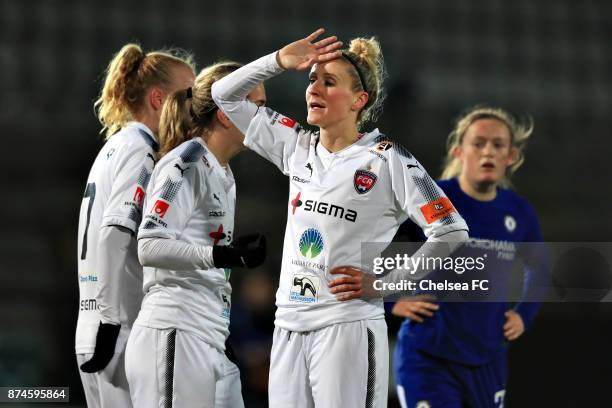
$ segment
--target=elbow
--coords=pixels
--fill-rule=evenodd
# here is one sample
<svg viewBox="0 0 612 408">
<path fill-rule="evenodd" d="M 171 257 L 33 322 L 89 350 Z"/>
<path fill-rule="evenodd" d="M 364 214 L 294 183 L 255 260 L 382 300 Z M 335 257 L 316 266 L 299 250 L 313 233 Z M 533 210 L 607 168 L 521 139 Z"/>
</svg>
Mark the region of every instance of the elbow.
<svg viewBox="0 0 612 408">
<path fill-rule="evenodd" d="M 138 257 L 139 261 L 142 266 L 151 266 L 150 245 L 152 240 L 148 239 L 139 239 L 138 242 Z"/>
</svg>

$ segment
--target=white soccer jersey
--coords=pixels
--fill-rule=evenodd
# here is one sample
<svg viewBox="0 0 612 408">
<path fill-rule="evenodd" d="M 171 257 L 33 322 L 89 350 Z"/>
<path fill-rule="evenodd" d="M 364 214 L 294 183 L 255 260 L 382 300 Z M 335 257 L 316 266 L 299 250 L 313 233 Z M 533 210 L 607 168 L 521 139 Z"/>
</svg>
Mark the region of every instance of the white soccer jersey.
<svg viewBox="0 0 612 408">
<path fill-rule="evenodd" d="M 142 205 L 148 181 L 155 163 L 155 153 L 158 146 L 153 134 L 145 125 L 135 122 L 130 122 L 104 145 L 97 157 L 89 174 L 79 217 L 78 242 L 78 266 L 80 301 L 75 343 L 76 354 L 89 353 L 94 352 L 96 335 L 101 316 L 98 310 L 97 287 L 100 271 L 100 263 L 98 247 L 101 227 L 120 226 L 136 233 L 142 216 Z M 116 348 L 117 352 L 122 350 L 129 334 L 129 330 L 137 315 L 142 299 L 142 267 L 138 261 L 135 243 L 126 256 L 125 272 L 120 278 L 119 320 L 122 326 Z"/>
<path fill-rule="evenodd" d="M 225 169 L 221 167 L 214 155 L 209 152 L 201 138 L 197 137 L 182 144 L 163 157 L 155 167 L 145 201 L 144 218 L 137 238 L 163 238 L 183 241 L 189 244 L 203 246 L 228 245 L 232 240 L 236 193 L 234 179 L 229 166 Z M 231 287 L 229 283 L 229 270 L 217 268 L 202 270 L 171 270 L 149 267 L 144 267 L 144 289 L 146 293 L 139 315 L 135 324 L 158 329 L 176 328 L 194 333 L 218 349 L 223 350 L 228 331 L 231 299 Z"/>
<path fill-rule="evenodd" d="M 276 165 L 290 180 L 290 193 L 280 281 L 276 297 L 276 326 L 293 331 L 310 331 L 337 323 L 385 317 L 381 299 L 340 302 L 328 291 L 327 283 L 336 277 L 328 272 L 334 267 L 345 265 L 361 267 L 361 244 L 365 242 L 391 242 L 401 222 L 409 218 L 422 227 L 426 235 L 438 237 L 453 231 L 468 230 L 466 223 L 456 211 L 448 199 L 410 152 L 376 130 L 365 134 L 354 144 L 338 152 L 330 153 L 319 142 L 318 134 L 306 130 L 294 121 L 268 108 L 257 109 L 247 101 L 234 102 L 223 99 L 244 92 L 255 84 L 281 72 L 274 54 L 270 54 L 225 77 L 213 85 L 213 98 L 241 130 L 247 125 L 245 145 Z"/>
</svg>

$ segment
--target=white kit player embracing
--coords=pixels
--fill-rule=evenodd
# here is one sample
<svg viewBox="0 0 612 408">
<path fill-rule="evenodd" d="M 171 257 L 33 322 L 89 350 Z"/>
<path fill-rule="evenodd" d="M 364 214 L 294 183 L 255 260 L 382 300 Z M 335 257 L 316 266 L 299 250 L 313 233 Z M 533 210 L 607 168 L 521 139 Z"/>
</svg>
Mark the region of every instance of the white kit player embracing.
<svg viewBox="0 0 612 408">
<path fill-rule="evenodd" d="M 164 99 L 168 94 L 191 85 L 195 76 L 192 57 L 181 51 L 156 51 L 145 54 L 137 44 L 128 44 L 119 51 L 109 65 L 103 89 L 96 105 L 99 119 L 106 130 L 107 141 L 99 153 L 89 174 L 80 213 L 78 236 L 78 261 L 80 304 L 76 333 L 75 348 L 88 407 L 131 407 L 131 401 L 124 368 L 124 351 L 128 336 L 142 302 L 142 267 L 137 258 L 136 235 L 142 216 L 142 206 L 146 188 L 155 162 L 158 148 L 157 131 Z"/>
<path fill-rule="evenodd" d="M 207 67 L 197 76 L 194 86 L 174 92 L 165 102 L 160 122 L 160 160 L 152 174 L 145 201 L 143 221 L 138 234 L 138 255 L 143 265 L 145 298 L 129 338 L 126 351 L 126 371 L 133 403 L 136 408 L 162 407 L 201 408 L 244 408 L 241 392 L 240 374 L 236 365 L 224 354 L 229 330 L 231 298 L 230 272 L 233 267 L 256 267 L 265 260 L 265 238 L 258 234 L 234 237 L 236 185 L 228 160 L 244 149 L 242 134 L 216 106 L 211 96 L 211 86 L 215 81 L 240 67 L 236 62 L 224 62 Z M 265 90 L 261 83 L 248 95 L 257 106 L 265 103 Z"/>
<path fill-rule="evenodd" d="M 401 223 L 409 217 L 424 229 L 429 241 L 460 242 L 467 239 L 467 226 L 443 193 L 408 151 L 376 130 L 360 134 L 359 127 L 366 121 L 375 119 L 383 100 L 382 79 L 385 73 L 379 43 L 373 38 L 353 39 L 348 50 L 340 50 L 342 44 L 333 36 L 317 41 L 324 30 L 320 28 L 309 36 L 245 66 L 213 85 L 213 96 L 217 104 L 245 135 L 245 145 L 274 164 L 290 178 L 290 195 L 281 274 L 276 299 L 277 308 L 269 381 L 269 403 L 272 408 L 298 407 L 387 407 L 388 380 L 388 340 L 382 298 L 366 298 L 364 273 L 358 269 L 361 264 L 360 253 L 362 242 L 390 242 Z M 306 90 L 307 122 L 319 128 L 318 132 L 307 131 L 293 120 L 267 108 L 259 108 L 244 99 L 255 85 L 288 69 L 303 70 L 310 68 L 309 85 Z"/>
</svg>

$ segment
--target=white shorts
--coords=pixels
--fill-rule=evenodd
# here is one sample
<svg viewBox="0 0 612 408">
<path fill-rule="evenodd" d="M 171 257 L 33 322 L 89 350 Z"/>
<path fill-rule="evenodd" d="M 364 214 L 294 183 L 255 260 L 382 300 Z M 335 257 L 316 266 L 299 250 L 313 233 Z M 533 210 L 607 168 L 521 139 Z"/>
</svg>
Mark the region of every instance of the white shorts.
<svg viewBox="0 0 612 408">
<path fill-rule="evenodd" d="M 385 319 L 376 319 L 337 324 L 309 332 L 292 332 L 276 327 L 274 332 L 269 379 L 269 407 L 274 408 L 337 408 L 348 407 L 387 408 L 389 358 L 387 332 Z"/>
<path fill-rule="evenodd" d="M 241 392 L 240 375 L 237 366 L 230 361 L 223 352 L 213 347 L 194 334 L 178 329 L 157 329 L 134 325 L 128 341 L 126 351 L 126 371 L 131 393 L 131 397 L 135 408 L 170 407 L 188 408 L 193 407 L 204 408 L 215 407 L 244 408 Z"/>
<path fill-rule="evenodd" d="M 104 370 L 94 373 L 86 373 L 78 369 L 84 390 L 88 408 L 128 408 L 132 407 L 130 397 L 130 393 L 126 377 L 124 365 L 125 353 L 116 353 Z M 85 362 L 92 358 L 92 353 L 86 354 L 76 354 L 77 362 L 79 367 Z"/>
</svg>

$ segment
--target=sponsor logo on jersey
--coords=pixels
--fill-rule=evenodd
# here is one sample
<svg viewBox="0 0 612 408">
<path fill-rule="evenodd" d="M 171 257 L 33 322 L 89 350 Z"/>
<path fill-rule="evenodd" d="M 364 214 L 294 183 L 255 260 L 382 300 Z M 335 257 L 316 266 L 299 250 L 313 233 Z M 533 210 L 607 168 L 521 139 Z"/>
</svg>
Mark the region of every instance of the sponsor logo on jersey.
<svg viewBox="0 0 612 408">
<path fill-rule="evenodd" d="M 375 147 L 376 150 L 382 152 L 380 151 L 385 151 L 390 149 L 393 145 L 391 141 L 380 141 Z"/>
<path fill-rule="evenodd" d="M 217 194 L 215 193 L 213 193 L 213 198 L 217 200 L 221 206 L 221 201 Z"/>
<path fill-rule="evenodd" d="M 408 164 L 407 163 L 407 168 L 409 169 L 414 168 L 422 170 L 418 165 Z"/>
<path fill-rule="evenodd" d="M 170 205 L 170 204 L 166 202 L 161 200 L 157 200 L 155 203 L 153 208 L 151 212 L 162 218 L 164 217 Z"/>
<path fill-rule="evenodd" d="M 139 207 L 142 206 L 143 200 L 145 195 L 145 191 L 144 190 L 141 186 L 137 186 L 136 189 L 133 199 L 133 200 Z"/>
<path fill-rule="evenodd" d="M 220 224 L 217 230 L 209 233 L 210 238 L 214 239 L 213 240 L 213 245 L 218 245 L 219 241 L 225 239 L 227 236 L 224 232 L 222 223 Z"/>
<path fill-rule="evenodd" d="M 203 162 L 204 162 L 207 167 L 207 168 L 211 169 L 211 167 L 210 162 L 205 158 L 207 157 L 203 156 L 201 158 Z"/>
<path fill-rule="evenodd" d="M 96 299 L 91 298 L 93 299 L 84 299 L 80 301 L 80 306 L 79 311 L 84 311 L 97 310 L 97 303 Z"/>
<path fill-rule="evenodd" d="M 290 201 L 292 208 L 292 215 L 294 215 L 297 208 L 304 206 L 304 211 L 322 214 L 331 216 L 335 218 L 340 218 L 351 222 L 355 222 L 358 214 L 355 210 L 345 208 L 341 206 L 321 201 L 308 200 L 300 201 L 301 192 L 299 192 L 294 199 Z"/>
<path fill-rule="evenodd" d="M 310 177 L 312 177 L 313 169 L 312 165 L 310 164 L 312 163 L 307 163 L 305 166 L 306 169 L 310 170 Z"/>
<path fill-rule="evenodd" d="M 97 276 L 91 275 L 85 275 L 83 276 L 79 276 L 79 281 L 83 283 L 90 282 L 97 282 L 98 280 Z"/>
<path fill-rule="evenodd" d="M 292 180 L 301 183 L 310 183 L 310 180 L 299 178 L 301 177 L 296 176 L 292 176 Z"/>
<path fill-rule="evenodd" d="M 447 197 L 441 197 L 422 206 L 420 209 L 427 223 L 430 224 L 455 212 L 455 208 Z"/>
<path fill-rule="evenodd" d="M 358 194 L 364 194 L 368 192 L 372 189 L 375 184 L 377 180 L 377 175 L 369 171 L 365 170 L 356 170 L 354 177 L 354 187 Z"/>
<path fill-rule="evenodd" d="M 184 174 L 184 172 L 190 167 L 181 168 L 177 162 L 175 165 L 174 163 L 174 167 L 178 169 L 180 171 L 181 175 L 181 178 Z"/>
<path fill-rule="evenodd" d="M 303 232 L 300 238 L 299 243 L 299 249 L 301 254 L 305 257 L 310 259 L 315 258 L 323 251 L 324 245 L 322 237 L 319 231 L 313 228 L 309 228 Z"/>
<path fill-rule="evenodd" d="M 279 121 L 279 123 L 280 123 L 287 127 L 292 128 L 295 126 L 296 122 L 296 121 L 290 118 L 286 117 L 282 117 Z"/>
<path fill-rule="evenodd" d="M 318 294 L 320 287 L 320 280 L 318 276 L 303 274 L 293 274 L 291 282 L 291 287 L 289 297 L 291 301 L 303 303 L 315 303 L 318 299 Z"/>
<path fill-rule="evenodd" d="M 372 154 L 373 154 L 385 162 L 387 162 L 387 158 L 385 156 L 378 152 L 372 149 L 368 149 L 368 151 Z"/>
<path fill-rule="evenodd" d="M 508 232 L 513 233 L 516 228 L 517 224 L 515 219 L 511 216 L 510 215 L 506 215 L 504 219 L 504 224 Z"/>
<path fill-rule="evenodd" d="M 106 154 L 107 160 L 111 158 L 115 151 L 115 148 L 111 148 L 107 154 L 107 156 Z"/>
<path fill-rule="evenodd" d="M 230 319 L 231 306 L 230 295 L 226 293 L 224 289 L 219 289 L 218 291 L 218 295 L 223 305 L 221 313 L 221 317 L 225 318 L 226 319 Z"/>
<path fill-rule="evenodd" d="M 226 215 L 226 212 L 222 210 L 209 210 L 208 215 L 211 217 L 222 217 Z"/>
</svg>

